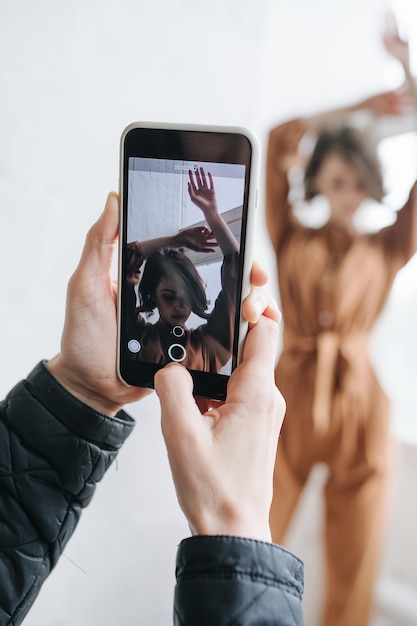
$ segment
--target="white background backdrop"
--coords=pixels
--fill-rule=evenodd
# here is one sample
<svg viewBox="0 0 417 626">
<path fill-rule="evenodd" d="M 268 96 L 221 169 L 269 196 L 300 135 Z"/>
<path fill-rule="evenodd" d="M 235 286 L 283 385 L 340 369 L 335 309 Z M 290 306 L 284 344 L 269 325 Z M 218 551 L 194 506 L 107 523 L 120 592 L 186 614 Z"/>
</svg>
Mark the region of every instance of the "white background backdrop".
<svg viewBox="0 0 417 626">
<path fill-rule="evenodd" d="M 402 75 L 384 51 L 380 39 L 383 15 L 388 3 L 384 0 L 262 0 L 255 2 L 216 0 L 204 4 L 193 0 L 113 0 L 1 0 L 0 5 L 0 312 L 0 391 L 2 395 L 40 359 L 57 353 L 63 318 L 66 283 L 80 255 L 86 231 L 99 215 L 109 190 L 117 188 L 119 137 L 125 125 L 136 120 L 148 120 L 243 125 L 257 133 L 265 150 L 268 128 L 286 118 L 349 102 L 399 84 Z M 104 626 L 139 623 L 156 626 L 170 624 L 176 543 L 188 532 L 176 503 L 160 433 L 157 402 L 153 396 L 130 409 L 138 419 L 137 427 L 105 481 L 25 623 L 29 626 Z M 412 267 L 405 272 L 377 332 L 376 352 L 381 376 L 394 400 L 393 422 L 404 435 L 413 437 L 416 400 L 415 327 L 417 304 L 416 271 Z M 413 0 L 402 0 L 393 4 L 412 41 L 413 56 L 417 39 L 417 9 Z M 263 187 L 256 235 L 258 256 L 275 277 L 273 257 L 266 238 L 262 213 Z M 313 623 L 309 607 L 307 589 L 306 624 Z"/>
</svg>

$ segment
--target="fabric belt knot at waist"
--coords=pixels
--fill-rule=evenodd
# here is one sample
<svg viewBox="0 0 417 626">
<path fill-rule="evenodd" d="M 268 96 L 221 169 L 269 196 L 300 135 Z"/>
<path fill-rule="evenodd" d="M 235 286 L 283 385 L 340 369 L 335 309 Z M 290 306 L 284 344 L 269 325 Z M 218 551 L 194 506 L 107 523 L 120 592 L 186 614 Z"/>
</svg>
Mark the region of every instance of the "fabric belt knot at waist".
<svg viewBox="0 0 417 626">
<path fill-rule="evenodd" d="M 363 353 L 363 348 L 367 346 L 369 338 L 368 333 L 356 333 L 342 337 L 338 332 L 331 330 L 322 331 L 315 336 L 307 336 L 297 335 L 292 331 L 284 330 L 284 349 L 304 353 L 314 352 L 317 354 L 314 392 L 312 413 L 314 428 L 318 431 L 325 432 L 329 429 L 332 404 L 332 400 L 336 379 L 342 360 L 350 361 L 358 349 Z"/>
</svg>

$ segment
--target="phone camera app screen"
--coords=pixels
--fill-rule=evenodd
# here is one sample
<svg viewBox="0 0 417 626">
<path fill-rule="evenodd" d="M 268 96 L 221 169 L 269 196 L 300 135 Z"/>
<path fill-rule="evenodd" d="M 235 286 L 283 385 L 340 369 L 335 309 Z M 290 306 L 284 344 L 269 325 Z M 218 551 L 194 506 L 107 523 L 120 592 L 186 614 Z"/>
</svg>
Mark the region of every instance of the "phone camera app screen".
<svg viewBox="0 0 417 626">
<path fill-rule="evenodd" d="M 124 271 L 125 347 L 130 360 L 161 365 L 175 361 L 193 370 L 230 375 L 232 364 L 238 283 L 240 272 L 240 243 L 245 185 L 245 165 L 134 157 L 130 157 L 128 174 L 127 237 L 124 252 Z"/>
</svg>

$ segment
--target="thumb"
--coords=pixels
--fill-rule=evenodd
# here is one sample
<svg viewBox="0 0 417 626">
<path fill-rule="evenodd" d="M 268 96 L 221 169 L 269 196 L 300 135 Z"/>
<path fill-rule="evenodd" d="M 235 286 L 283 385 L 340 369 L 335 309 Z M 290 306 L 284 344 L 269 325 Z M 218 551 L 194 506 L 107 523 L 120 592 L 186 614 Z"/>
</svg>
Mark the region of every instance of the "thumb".
<svg viewBox="0 0 417 626">
<path fill-rule="evenodd" d="M 87 235 L 84 247 L 79 265 L 77 269 L 88 275 L 95 275 L 106 274 L 111 271 L 114 249 L 118 239 L 119 213 L 119 195 L 115 192 L 109 192 L 104 210 L 97 222 L 91 227 Z"/>
<path fill-rule="evenodd" d="M 201 415 L 192 393 L 193 389 L 193 384 L 191 376 L 183 366 L 172 363 L 159 370 L 155 375 L 154 382 L 155 390 L 158 396 L 161 406 L 161 420 L 163 433 L 168 449 L 175 440 L 181 440 L 185 433 L 192 431 L 200 422 Z"/>
</svg>

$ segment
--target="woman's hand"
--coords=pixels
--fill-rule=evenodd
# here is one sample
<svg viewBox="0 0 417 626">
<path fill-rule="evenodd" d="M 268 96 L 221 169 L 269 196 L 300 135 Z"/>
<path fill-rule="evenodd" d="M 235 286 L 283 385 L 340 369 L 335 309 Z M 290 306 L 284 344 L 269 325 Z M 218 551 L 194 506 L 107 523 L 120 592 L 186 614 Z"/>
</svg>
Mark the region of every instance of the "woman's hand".
<svg viewBox="0 0 417 626">
<path fill-rule="evenodd" d="M 239 247 L 236 239 L 221 215 L 218 210 L 213 180 L 210 171 L 207 178 L 204 168 L 201 168 L 194 172 L 189 169 L 189 174 L 188 191 L 192 202 L 201 209 L 214 237 L 218 244 L 224 256 L 230 254 L 239 252 Z"/>
<path fill-rule="evenodd" d="M 395 58 L 399 61 L 407 73 L 410 69 L 409 46 L 408 42 L 400 37 L 396 19 L 393 13 L 389 12 L 386 16 L 385 24 L 385 28 L 383 36 L 383 40 L 386 50 Z"/>
<path fill-rule="evenodd" d="M 410 62 L 409 46 L 408 42 L 400 37 L 397 22 L 393 13 L 388 13 L 386 17 L 386 24 L 383 38 L 385 47 L 390 54 L 400 62 L 404 70 L 406 82 L 402 91 L 403 103 L 403 112 L 408 113 L 415 113 L 417 106 L 417 85 L 416 80 L 411 71 Z"/>
<path fill-rule="evenodd" d="M 394 90 L 378 94 L 367 99 L 362 102 L 357 106 L 357 110 L 365 110 L 370 112 L 377 117 L 393 115 L 403 115 L 406 108 L 407 102 L 406 95 L 402 92 Z"/>
<path fill-rule="evenodd" d="M 202 167 L 200 169 L 194 172 L 189 169 L 189 177 L 188 190 L 191 200 L 196 206 L 202 210 L 208 222 L 210 223 L 210 219 L 218 213 L 217 203 L 212 176 L 210 172 L 208 174 L 208 180 L 205 171 Z"/>
<path fill-rule="evenodd" d="M 184 247 L 197 252 L 213 252 L 215 251 L 213 246 L 219 246 L 215 238 L 214 238 L 211 230 L 205 226 L 197 226 L 181 230 L 175 237 L 175 247 L 179 248 Z"/>
<path fill-rule="evenodd" d="M 129 284 L 135 285 L 139 283 L 140 277 L 140 269 L 143 262 L 143 254 L 141 250 L 138 242 L 132 242 L 127 244 L 127 251 L 126 274 L 126 279 Z"/>
</svg>

